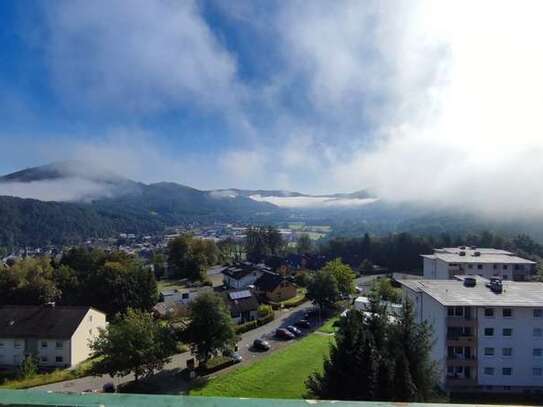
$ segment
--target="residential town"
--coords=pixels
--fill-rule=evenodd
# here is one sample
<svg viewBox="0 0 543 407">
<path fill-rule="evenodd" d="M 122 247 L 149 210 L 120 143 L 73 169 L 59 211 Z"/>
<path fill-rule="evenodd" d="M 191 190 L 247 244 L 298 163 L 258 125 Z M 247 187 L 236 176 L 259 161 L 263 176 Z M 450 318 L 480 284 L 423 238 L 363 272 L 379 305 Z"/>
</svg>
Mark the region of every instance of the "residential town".
<svg viewBox="0 0 543 407">
<path fill-rule="evenodd" d="M 461 394 L 538 394 L 543 391 L 543 283 L 538 281 L 537 263 L 508 250 L 471 246 L 434 248 L 432 254 L 418 254 L 418 267 L 399 272 L 363 260 L 357 268 L 343 262 L 338 256 L 326 256 L 327 249 L 317 250 L 303 238 L 296 242 L 300 250 L 290 251 L 288 243 L 275 228 L 248 228 L 241 243 L 244 258 L 222 257 L 222 260 L 205 260 L 205 256 L 216 256 L 216 242 L 183 233 L 170 238 L 163 249 L 163 271 L 151 269 L 142 262 L 135 274 L 148 273 L 156 280 L 156 300 L 147 307 L 129 301 L 122 305 L 102 305 L 100 298 L 90 299 L 87 305 L 71 305 L 63 296 L 43 303 L 5 304 L 0 307 L 0 362 L 9 384 L 34 380 L 38 388 L 62 392 L 130 391 L 134 388 L 132 372 L 136 375 L 136 384 L 146 383 L 139 392 L 210 395 L 215 382 L 237 380 L 237 375 L 245 374 L 238 366 L 248 366 L 254 369 L 273 362 L 278 356 L 298 351 L 315 338 L 323 341 L 325 352 L 315 351 L 312 363 L 322 364 L 334 337 L 339 340 L 348 333 L 340 333 L 359 313 L 364 324 L 383 317 L 390 329 L 412 317 L 413 330 L 422 329 L 427 334 L 428 367 L 435 373 L 435 385 L 442 397 Z M 115 367 L 116 330 L 130 340 L 122 325 L 147 324 L 169 338 L 162 346 L 170 350 L 148 369 L 142 366 Z M 107 256 L 104 264 L 110 266 L 118 254 L 100 254 L 100 249 L 82 248 L 59 255 L 58 264 L 76 267 L 93 259 L 85 256 Z M 0 273 L 6 273 L 31 260 L 10 258 Z M 320 376 L 301 377 L 317 393 Z M 219 342 L 204 351 L 206 329 Z M 130 257 L 135 253 L 122 253 L 121 267 L 135 267 Z M 47 384 L 47 378 L 58 372 L 76 372 Z M 214 377 L 202 390 L 196 390 L 202 378 Z M 131 295 L 120 286 L 117 295 Z M 251 240 L 266 242 L 252 247 Z M 137 343 L 123 345 L 133 350 Z M 141 383 L 137 380 L 138 374 L 146 377 Z M 217 333 L 230 335 L 219 340 Z"/>
</svg>

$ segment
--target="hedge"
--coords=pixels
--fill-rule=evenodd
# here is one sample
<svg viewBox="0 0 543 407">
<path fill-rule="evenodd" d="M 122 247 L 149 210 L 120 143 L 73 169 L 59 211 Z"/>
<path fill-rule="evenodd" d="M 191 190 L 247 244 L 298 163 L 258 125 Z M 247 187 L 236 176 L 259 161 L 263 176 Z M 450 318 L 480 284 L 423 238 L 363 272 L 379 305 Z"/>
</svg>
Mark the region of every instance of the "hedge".
<svg viewBox="0 0 543 407">
<path fill-rule="evenodd" d="M 274 314 L 272 313 L 264 317 L 238 325 L 234 328 L 237 334 L 241 334 L 249 331 L 256 328 L 268 323 L 274 320 Z"/>
</svg>

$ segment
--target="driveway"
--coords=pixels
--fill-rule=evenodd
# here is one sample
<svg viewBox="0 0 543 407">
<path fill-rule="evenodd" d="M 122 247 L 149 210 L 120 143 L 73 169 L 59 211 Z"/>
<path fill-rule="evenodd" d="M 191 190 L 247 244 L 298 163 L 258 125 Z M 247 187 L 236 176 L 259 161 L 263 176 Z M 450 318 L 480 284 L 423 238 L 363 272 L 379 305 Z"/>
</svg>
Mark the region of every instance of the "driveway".
<svg viewBox="0 0 543 407">
<path fill-rule="evenodd" d="M 239 353 L 244 360 L 236 366 L 247 364 L 253 361 L 271 354 L 275 351 L 294 342 L 293 340 L 288 341 L 278 340 L 273 337 L 275 329 L 287 326 L 302 318 L 305 312 L 314 306 L 308 302 L 289 310 L 277 311 L 275 320 L 254 330 L 244 333 L 238 343 Z M 104 384 L 112 382 L 117 385 L 134 380 L 133 374 L 125 376 L 112 378 L 107 375 L 96 377 L 92 376 L 31 388 L 35 390 L 43 390 L 59 392 L 78 392 L 101 390 Z M 186 367 L 187 360 L 193 357 L 189 351 L 181 354 L 174 355 L 169 363 L 164 366 L 163 370 L 157 373 L 155 382 L 159 384 L 164 393 L 179 394 L 186 390 L 188 383 L 175 374 Z M 271 346 L 270 350 L 266 352 L 260 352 L 253 350 L 251 346 L 254 340 L 262 337 L 269 341 Z M 320 321 L 315 321 L 314 328 L 320 326 Z"/>
</svg>

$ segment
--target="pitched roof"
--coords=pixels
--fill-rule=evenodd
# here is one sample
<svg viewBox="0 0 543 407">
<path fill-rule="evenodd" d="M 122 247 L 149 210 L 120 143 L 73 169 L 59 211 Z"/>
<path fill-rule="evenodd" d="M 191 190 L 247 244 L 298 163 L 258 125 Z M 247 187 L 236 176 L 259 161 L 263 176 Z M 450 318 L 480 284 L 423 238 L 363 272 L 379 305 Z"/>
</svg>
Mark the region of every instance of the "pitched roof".
<svg viewBox="0 0 543 407">
<path fill-rule="evenodd" d="M 225 296 L 230 309 L 231 315 L 236 316 L 244 312 L 256 310 L 258 309 L 259 303 L 255 295 L 249 290 L 244 289 L 242 290 L 232 290 L 225 292 Z M 242 293 L 242 298 L 231 299 L 233 297 L 238 297 L 237 293 Z M 248 291 L 249 296 L 245 295 Z"/>
<path fill-rule="evenodd" d="M 28 306 L 4 306 L 0 307 L 0 337 L 10 338 L 36 337 L 41 338 L 70 338 L 78 327 L 90 308 L 87 306 L 48 306 L 44 305 Z"/>
<path fill-rule="evenodd" d="M 272 291 L 278 286 L 285 281 L 288 281 L 281 276 L 275 273 L 268 273 L 263 274 L 260 278 L 255 281 L 255 286 L 259 289 L 263 291 Z"/>
</svg>

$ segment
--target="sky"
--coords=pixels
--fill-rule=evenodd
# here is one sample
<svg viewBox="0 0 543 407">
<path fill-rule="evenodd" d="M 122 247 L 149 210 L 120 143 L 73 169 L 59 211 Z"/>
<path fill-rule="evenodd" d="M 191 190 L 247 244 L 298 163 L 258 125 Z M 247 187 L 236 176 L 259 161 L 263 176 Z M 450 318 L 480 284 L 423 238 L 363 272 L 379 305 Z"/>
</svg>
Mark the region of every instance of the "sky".
<svg viewBox="0 0 543 407">
<path fill-rule="evenodd" d="M 173 181 L 203 189 L 238 187 L 295 190 L 310 193 L 348 192 L 367 188 L 383 199 L 400 202 L 413 201 L 434 205 L 455 205 L 497 214 L 529 213 L 543 209 L 543 188 L 539 180 L 543 174 L 543 27 L 540 23 L 543 5 L 540 1 L 331 1 L 156 0 L 28 1 L 0 1 L 0 174 L 57 160 L 80 159 L 143 182 Z"/>
</svg>

